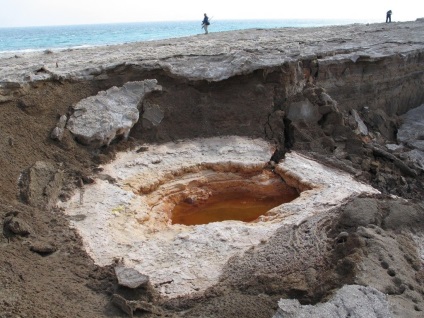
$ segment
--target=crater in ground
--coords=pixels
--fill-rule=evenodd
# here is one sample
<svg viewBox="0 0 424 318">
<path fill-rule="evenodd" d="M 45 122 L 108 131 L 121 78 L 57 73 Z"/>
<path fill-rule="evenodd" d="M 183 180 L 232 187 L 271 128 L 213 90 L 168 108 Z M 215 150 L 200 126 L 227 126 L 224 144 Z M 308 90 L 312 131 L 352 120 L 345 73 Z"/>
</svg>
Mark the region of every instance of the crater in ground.
<svg viewBox="0 0 424 318">
<path fill-rule="evenodd" d="M 177 166 L 172 173 L 173 177 L 159 182 L 165 182 L 152 191 L 147 190 L 141 191 L 141 195 L 145 195 L 150 198 L 148 202 L 151 212 L 165 217 L 164 223 L 191 225 L 197 225 L 230 220 L 236 220 L 246 222 L 251 222 L 262 220 L 261 216 L 265 215 L 271 209 L 296 198 L 299 194 L 297 189 L 289 186 L 279 175 L 269 169 L 265 162 L 263 167 L 259 166 L 254 167 L 240 165 L 236 171 L 226 171 L 226 164 L 218 163 L 197 166 L 187 169 L 191 172 L 180 172 Z"/>
<path fill-rule="evenodd" d="M 135 150 L 118 154 L 116 160 L 102 167 L 103 171 L 95 183 L 86 186 L 83 193 L 78 191 L 68 202 L 62 204 L 66 214 L 71 216 L 73 226 L 80 232 L 87 250 L 99 265 L 109 265 L 118 257 L 127 265 L 150 277 L 152 284 L 163 297 L 171 298 L 203 292 L 218 282 L 228 261 L 233 257 L 244 253 L 255 246 L 264 245 L 276 233 L 277 229 L 286 224 L 300 224 L 308 217 L 340 205 L 351 197 L 364 193 L 378 193 L 371 187 L 357 182 L 350 175 L 333 170 L 294 152 L 290 153 L 278 165 L 270 165 L 269 159 L 275 150 L 273 145 L 263 140 L 231 136 L 174 142 L 160 145 L 145 145 L 142 152 Z M 172 214 L 178 204 L 184 202 L 191 204 L 207 199 L 215 192 L 223 194 L 234 193 L 234 189 L 244 192 L 281 197 L 288 193 L 292 201 L 275 206 L 251 222 L 243 222 L 239 220 L 227 220 L 195 225 L 186 225 L 173 221 Z"/>
</svg>

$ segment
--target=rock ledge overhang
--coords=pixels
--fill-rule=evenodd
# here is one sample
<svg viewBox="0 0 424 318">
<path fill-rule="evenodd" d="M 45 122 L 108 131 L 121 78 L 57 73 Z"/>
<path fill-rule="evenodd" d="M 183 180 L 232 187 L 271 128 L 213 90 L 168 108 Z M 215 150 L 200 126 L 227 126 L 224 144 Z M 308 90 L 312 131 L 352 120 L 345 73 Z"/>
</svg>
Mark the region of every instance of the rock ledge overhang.
<svg viewBox="0 0 424 318">
<path fill-rule="evenodd" d="M 378 61 L 387 57 L 396 56 L 406 59 L 423 53 L 424 31 L 424 22 L 420 19 L 414 21 L 393 23 L 389 26 L 385 23 L 341 25 L 311 28 L 293 28 L 255 29 L 210 33 L 206 38 L 201 35 L 165 40 L 132 43 L 91 48 L 61 50 L 53 51 L 51 55 L 43 52 L 19 53 L 4 53 L 0 55 L 0 89 L 15 89 L 26 83 L 50 80 L 107 80 L 110 73 L 131 67 L 144 71 L 163 70 L 174 77 L 179 77 L 191 80 L 221 81 L 234 76 L 248 74 L 260 69 L 279 67 L 287 63 L 311 59 L 319 59 L 322 66 L 330 63 L 348 61 L 355 63 L 362 61 Z"/>
<path fill-rule="evenodd" d="M 194 178 L 202 175 L 208 165 L 221 165 L 223 171 L 246 169 L 264 169 L 274 149 L 267 141 L 232 136 L 183 141 L 158 145 L 150 145 L 142 152 L 132 151 L 118 154 L 116 160 L 104 166 L 103 172 L 117 181 L 112 183 L 98 178 L 94 184 L 88 185 L 80 192 L 74 194 L 70 200 L 60 204 L 83 239 L 85 247 L 96 263 L 102 265 L 111 264 L 115 258 L 122 258 L 126 266 L 133 268 L 148 276 L 152 284 L 163 296 L 171 298 L 201 292 L 217 283 L 225 265 L 232 256 L 239 255 L 257 245 L 266 243 L 279 227 L 289 224 L 297 225 L 317 213 L 324 213 L 338 207 L 349 199 L 360 194 L 378 194 L 374 188 L 356 181 L 348 174 L 327 167 L 294 152 L 289 153 L 274 169 L 288 184 L 302 191 L 299 197 L 293 201 L 274 208 L 258 222 L 248 223 L 237 221 L 226 221 L 194 226 L 171 225 L 164 214 L 152 213 L 151 199 L 168 181 L 181 179 L 180 186 L 184 187 L 184 176 L 189 172 Z M 157 184 L 150 194 L 139 194 L 140 185 L 148 182 Z"/>
</svg>

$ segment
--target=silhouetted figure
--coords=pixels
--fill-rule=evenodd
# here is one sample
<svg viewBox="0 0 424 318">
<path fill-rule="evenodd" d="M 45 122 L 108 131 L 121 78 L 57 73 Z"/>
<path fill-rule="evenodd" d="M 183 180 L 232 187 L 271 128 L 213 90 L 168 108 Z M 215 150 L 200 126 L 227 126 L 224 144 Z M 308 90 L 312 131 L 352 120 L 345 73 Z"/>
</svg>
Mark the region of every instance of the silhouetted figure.
<svg viewBox="0 0 424 318">
<path fill-rule="evenodd" d="M 209 19 L 206 13 L 204 14 L 204 18 L 202 22 L 202 27 L 205 31 L 205 34 L 208 34 L 208 27 L 210 24 Z"/>
<path fill-rule="evenodd" d="M 390 23 L 391 22 L 391 18 L 392 12 L 390 9 L 388 12 L 387 10 L 386 17 L 386 23 Z"/>
</svg>

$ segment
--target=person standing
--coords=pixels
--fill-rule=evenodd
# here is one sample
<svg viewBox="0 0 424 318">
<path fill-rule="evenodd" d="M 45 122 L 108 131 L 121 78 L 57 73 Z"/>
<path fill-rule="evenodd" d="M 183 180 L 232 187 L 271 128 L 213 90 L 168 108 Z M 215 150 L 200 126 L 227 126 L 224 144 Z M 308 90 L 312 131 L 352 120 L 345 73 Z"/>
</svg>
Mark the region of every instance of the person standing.
<svg viewBox="0 0 424 318">
<path fill-rule="evenodd" d="M 204 18 L 202 22 L 202 27 L 205 31 L 205 34 L 208 34 L 208 27 L 210 24 L 209 19 L 206 13 L 204 13 Z"/>
<path fill-rule="evenodd" d="M 391 18 L 392 12 L 390 9 L 388 12 L 387 10 L 386 17 L 386 23 L 390 23 L 391 22 Z"/>
</svg>

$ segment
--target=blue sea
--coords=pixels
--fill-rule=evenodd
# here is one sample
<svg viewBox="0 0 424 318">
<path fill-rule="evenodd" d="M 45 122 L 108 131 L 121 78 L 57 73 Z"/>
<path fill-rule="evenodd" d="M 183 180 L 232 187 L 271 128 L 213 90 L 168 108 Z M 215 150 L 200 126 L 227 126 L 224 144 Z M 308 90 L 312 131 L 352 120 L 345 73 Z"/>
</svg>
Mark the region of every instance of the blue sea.
<svg viewBox="0 0 424 318">
<path fill-rule="evenodd" d="M 189 36 L 202 33 L 200 21 L 176 21 L 172 22 L 149 22 L 127 23 L 84 25 L 58 26 L 0 28 L 0 52 L 29 51 L 52 49 L 62 49 L 128 43 L 133 42 L 148 41 Z M 214 32 L 258 28 L 265 29 L 287 27 L 312 27 L 334 25 L 340 25 L 356 23 L 366 23 L 371 21 L 345 20 L 216 20 L 211 22 L 209 29 L 210 33 Z"/>
</svg>

